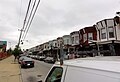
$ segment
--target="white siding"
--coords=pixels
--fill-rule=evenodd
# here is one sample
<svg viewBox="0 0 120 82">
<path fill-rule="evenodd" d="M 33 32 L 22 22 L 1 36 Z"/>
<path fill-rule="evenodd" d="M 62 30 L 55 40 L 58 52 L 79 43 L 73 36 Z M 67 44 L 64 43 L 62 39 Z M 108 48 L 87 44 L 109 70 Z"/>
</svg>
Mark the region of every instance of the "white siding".
<svg viewBox="0 0 120 82">
<path fill-rule="evenodd" d="M 108 36 L 108 40 L 115 40 L 115 36 L 116 38 L 115 34 L 114 21 L 115 20 L 107 20 L 107 30 L 108 28 L 107 32 Z M 109 37 L 109 27 L 110 27 L 113 26 L 114 30 L 114 37 L 112 38 Z"/>
<path fill-rule="evenodd" d="M 74 39 L 72 45 L 78 45 L 79 43 L 79 34 L 75 34 L 70 37 Z M 77 37 L 77 38 L 76 39 L 76 37 Z"/>
<path fill-rule="evenodd" d="M 60 44 L 63 43 L 63 39 L 61 38 L 57 40 L 57 47 L 60 48 Z"/>
<path fill-rule="evenodd" d="M 116 28 L 117 36 L 117 40 L 120 40 L 120 26 L 119 24 Z"/>
<path fill-rule="evenodd" d="M 53 47 L 53 41 L 49 41 L 49 51 L 51 48 L 52 45 Z"/>
<path fill-rule="evenodd" d="M 114 26 L 114 21 L 112 20 L 107 20 L 107 27 L 112 26 Z"/>
<path fill-rule="evenodd" d="M 99 36 L 100 36 L 99 33 L 98 25 L 96 25 L 97 35 L 97 41 L 99 42 L 100 41 Z"/>
<path fill-rule="evenodd" d="M 71 39 L 71 37 L 69 36 L 65 36 L 64 35 L 63 40 L 64 45 L 68 45 L 66 44 L 71 45 L 72 44 Z"/>
<path fill-rule="evenodd" d="M 104 20 L 103 22 L 102 20 L 102 23 L 103 27 L 101 28 L 106 27 L 107 27 Z"/>
<path fill-rule="evenodd" d="M 53 40 L 53 47 L 57 47 L 57 40 Z"/>
<path fill-rule="evenodd" d="M 98 27 L 98 28 L 100 31 L 97 30 L 97 39 L 99 42 L 104 42 L 104 41 L 111 41 L 111 40 L 116 40 L 116 37 L 117 37 L 118 40 L 120 40 L 120 28 L 116 28 L 116 31 L 115 31 L 115 27 L 114 27 L 114 20 L 113 19 L 106 19 L 106 20 L 103 20 L 97 23 L 96 27 Z M 106 39 L 102 39 L 101 35 L 102 36 L 101 32 L 102 33 L 102 28 L 105 28 L 105 33 L 106 33 Z M 113 27 L 113 33 L 115 34 L 113 35 L 114 37 L 110 37 L 110 35 L 109 35 L 109 31 L 110 30 L 109 27 Z M 99 39 L 99 34 L 100 34 L 100 39 Z M 116 32 L 118 33 L 116 34 Z M 117 36 L 116 36 L 117 35 Z"/>
</svg>

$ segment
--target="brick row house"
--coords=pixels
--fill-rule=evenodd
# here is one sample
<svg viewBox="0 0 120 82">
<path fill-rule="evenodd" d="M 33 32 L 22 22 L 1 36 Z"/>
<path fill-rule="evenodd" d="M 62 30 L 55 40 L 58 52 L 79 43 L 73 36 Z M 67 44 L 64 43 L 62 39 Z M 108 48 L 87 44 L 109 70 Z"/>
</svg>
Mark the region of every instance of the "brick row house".
<svg viewBox="0 0 120 82">
<path fill-rule="evenodd" d="M 38 45 L 42 47 L 39 47 L 39 52 L 41 52 L 41 54 L 45 54 L 47 56 L 51 56 L 60 58 L 60 44 L 62 43 L 63 48 L 64 52 L 65 55 L 78 52 L 80 53 L 76 53 L 80 55 L 85 54 L 88 56 L 101 55 L 101 54 L 105 56 L 108 55 L 120 55 L 120 24 L 120 18 L 118 17 L 116 18 L 105 19 L 98 22 L 94 25 L 93 26 L 85 27 L 81 29 L 78 31 L 74 31 L 69 34 L 70 35 L 65 35 L 61 37 L 56 38 L 58 39 L 51 40 L 47 42 L 40 45 Z M 35 49 L 33 48 L 29 49 L 32 51 L 32 49 Z M 38 47 L 37 45 L 36 47 Z"/>
<path fill-rule="evenodd" d="M 94 49 L 98 50 L 97 49 L 97 45 L 93 42 L 96 41 L 97 41 L 97 32 L 95 26 L 95 25 L 87 27 L 86 27 L 82 29 L 79 30 L 79 34 L 80 40 L 79 38 L 80 42 L 79 51 L 92 51 Z M 89 54 L 91 56 L 94 54 L 91 54 L 93 53 Z M 84 54 L 84 53 L 83 52 L 83 54 Z M 86 54 L 87 54 L 87 53 L 86 52 Z"/>
</svg>

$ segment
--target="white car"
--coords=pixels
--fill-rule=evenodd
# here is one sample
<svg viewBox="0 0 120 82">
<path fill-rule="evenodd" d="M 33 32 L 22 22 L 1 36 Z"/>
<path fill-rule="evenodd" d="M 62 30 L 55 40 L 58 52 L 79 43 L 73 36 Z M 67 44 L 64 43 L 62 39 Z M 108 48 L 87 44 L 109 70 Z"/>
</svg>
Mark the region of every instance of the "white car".
<svg viewBox="0 0 120 82">
<path fill-rule="evenodd" d="M 42 82 L 120 82 L 120 56 L 116 56 L 116 57 L 111 56 L 109 57 L 101 57 L 85 58 L 81 58 L 70 60 L 68 60 L 64 61 L 63 65 L 59 65 L 61 64 L 58 62 L 55 64 L 53 66 L 47 75 L 44 81 Z M 41 82 L 43 81 L 38 81 Z"/>
</svg>

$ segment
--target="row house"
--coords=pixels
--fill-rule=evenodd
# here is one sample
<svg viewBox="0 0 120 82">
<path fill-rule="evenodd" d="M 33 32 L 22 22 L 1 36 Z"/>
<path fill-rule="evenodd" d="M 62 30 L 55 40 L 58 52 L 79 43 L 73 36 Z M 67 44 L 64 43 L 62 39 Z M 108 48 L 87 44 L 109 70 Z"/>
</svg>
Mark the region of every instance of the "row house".
<svg viewBox="0 0 120 82">
<path fill-rule="evenodd" d="M 53 49 L 55 49 L 57 48 L 57 39 L 54 39 L 53 42 L 53 47 L 52 45 Z"/>
<path fill-rule="evenodd" d="M 60 46 L 63 42 L 63 37 L 58 37 L 57 40 L 57 46 L 59 50 L 60 48 Z"/>
<path fill-rule="evenodd" d="M 49 41 L 49 50 L 51 50 L 53 45 L 53 41 L 51 41 L 53 40 Z"/>
<path fill-rule="evenodd" d="M 80 43 L 79 40 L 79 31 L 75 31 L 70 33 L 71 41 L 72 44 L 70 45 L 72 45 L 71 52 L 75 52 L 78 51 Z"/>
<path fill-rule="evenodd" d="M 35 49 L 32 53 L 35 55 L 39 55 L 41 50 L 40 51 L 41 47 L 42 46 L 38 45 L 34 47 Z"/>
<path fill-rule="evenodd" d="M 33 52 L 33 48 L 29 48 L 31 49 L 28 49 L 29 53 Z"/>
<path fill-rule="evenodd" d="M 63 43 L 63 37 L 58 37 L 57 40 L 57 55 L 56 53 L 58 59 L 59 57 L 60 59 L 60 50 L 61 46 Z"/>
<path fill-rule="evenodd" d="M 28 48 L 29 53 L 33 52 L 32 53 L 34 56 L 37 50 L 36 47 L 33 47 L 29 49 Z"/>
<path fill-rule="evenodd" d="M 45 55 L 43 54 L 44 44 L 40 44 L 42 45 L 38 45 L 38 49 L 39 49 L 38 55 Z"/>
<path fill-rule="evenodd" d="M 47 56 L 48 55 L 49 55 L 51 54 L 48 54 L 49 48 L 49 42 L 45 42 L 47 43 L 43 43 L 43 54 Z"/>
<path fill-rule="evenodd" d="M 109 53 L 105 52 L 107 53 L 103 55 L 120 55 L 120 51 L 119 53 L 120 49 L 120 23 L 118 20 L 117 22 L 115 18 L 111 18 L 109 19 L 105 19 L 100 21 L 96 23 L 97 35 L 97 40 L 101 51 L 102 50 L 107 50 L 111 53 Z"/>
<path fill-rule="evenodd" d="M 71 49 L 70 51 L 72 44 L 71 36 L 69 35 L 65 35 L 61 38 L 63 38 L 63 43 L 64 47 L 63 48 L 65 52 L 65 54 L 66 54 L 70 53 Z"/>
<path fill-rule="evenodd" d="M 52 55 L 57 54 L 57 39 L 53 39 L 55 40 L 50 40 L 50 41 L 43 44 L 44 45 L 44 49 L 43 50 L 45 55 L 48 56 L 54 56 Z"/>
<path fill-rule="evenodd" d="M 94 24 L 93 26 L 92 26 L 86 27 L 79 30 L 79 36 L 80 40 L 79 38 L 80 42 L 79 51 L 88 51 L 87 53 L 85 52 L 85 53 L 82 52 L 79 54 L 83 53 L 83 54 L 87 54 L 89 56 L 93 56 L 94 55 L 93 51 L 91 54 L 90 51 L 95 50 L 97 50 L 97 45 L 93 42 L 96 41 L 97 41 L 97 32 Z"/>
<path fill-rule="evenodd" d="M 58 37 L 58 38 L 45 43 L 35 47 L 30 50 L 35 51 L 37 48 L 37 52 L 38 50 L 42 53 L 46 55 L 55 56 L 53 57 L 60 56 L 60 46 L 62 42 L 63 46 L 62 44 L 63 48 L 63 49 L 65 53 L 65 54 L 81 51 L 81 52 L 88 51 L 96 50 L 99 51 L 106 51 L 105 53 L 101 52 L 100 53 L 104 55 L 118 55 L 120 54 L 119 50 L 120 52 L 120 17 L 114 17 L 116 18 L 106 19 L 102 20 L 96 23 L 95 25 L 83 28 L 78 31 L 74 31 L 69 34 L 71 35 L 65 35 L 62 37 Z M 107 52 L 109 49 L 109 53 Z M 90 56 L 92 56 L 91 53 Z"/>
<path fill-rule="evenodd" d="M 51 51 L 51 55 L 55 58 L 57 58 L 57 39 L 55 39 L 52 41 L 53 43 L 52 47 L 51 45 L 52 50 Z"/>
<path fill-rule="evenodd" d="M 79 36 L 80 40 L 79 38 L 80 42 L 80 50 L 92 50 L 94 46 L 95 47 L 97 46 L 95 46 L 93 41 L 97 41 L 97 32 L 95 26 L 94 25 L 92 26 L 86 27 L 82 29 L 79 30 Z"/>
</svg>

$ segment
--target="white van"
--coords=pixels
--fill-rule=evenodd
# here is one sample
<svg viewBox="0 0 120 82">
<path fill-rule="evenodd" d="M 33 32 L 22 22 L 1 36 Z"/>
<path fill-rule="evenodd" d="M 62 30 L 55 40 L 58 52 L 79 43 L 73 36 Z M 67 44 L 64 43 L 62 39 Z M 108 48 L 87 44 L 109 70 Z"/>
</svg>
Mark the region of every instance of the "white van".
<svg viewBox="0 0 120 82">
<path fill-rule="evenodd" d="M 59 62 L 58 62 L 54 65 L 53 66 L 46 77 L 44 81 L 38 81 L 41 82 L 120 82 L 120 57 L 118 56 L 114 57 L 116 56 L 111 56 L 109 57 L 100 57 L 88 58 L 84 58 L 69 60 L 64 61 L 64 64 L 62 65 L 61 66 Z"/>
</svg>

